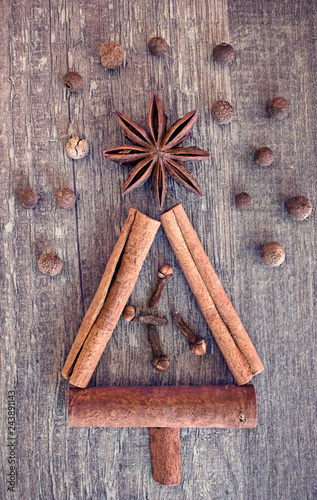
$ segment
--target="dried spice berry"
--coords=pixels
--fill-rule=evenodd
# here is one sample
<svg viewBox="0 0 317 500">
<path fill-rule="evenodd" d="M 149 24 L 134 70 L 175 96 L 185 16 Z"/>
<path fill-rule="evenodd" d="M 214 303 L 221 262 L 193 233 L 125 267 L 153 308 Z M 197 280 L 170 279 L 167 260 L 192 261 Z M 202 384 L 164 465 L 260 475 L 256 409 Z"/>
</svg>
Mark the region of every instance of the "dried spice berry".
<svg viewBox="0 0 317 500">
<path fill-rule="evenodd" d="M 213 57 L 215 61 L 223 65 L 227 65 L 227 64 L 231 63 L 234 57 L 234 51 L 233 47 L 229 44 L 225 43 L 221 43 L 214 48 L 213 53 Z"/>
<path fill-rule="evenodd" d="M 286 205 L 287 212 L 290 217 L 296 220 L 304 220 L 311 214 L 312 210 L 312 204 L 310 200 L 306 197 L 301 195 L 297 195 L 289 200 Z"/>
<path fill-rule="evenodd" d="M 66 152 L 71 158 L 76 160 L 85 157 L 89 152 L 89 145 L 87 141 L 78 137 L 74 137 L 70 139 L 66 145 Z"/>
<path fill-rule="evenodd" d="M 104 43 L 100 48 L 101 64 L 105 67 L 109 69 L 115 69 L 119 67 L 123 62 L 124 56 L 122 46 L 116 43 L 111 42 L 109 43 Z"/>
<path fill-rule="evenodd" d="M 148 43 L 148 47 L 152 55 L 158 56 L 162 56 L 163 55 L 168 51 L 169 47 L 166 41 L 163 39 L 159 37 L 154 37 L 153 39 L 152 37 Z"/>
<path fill-rule="evenodd" d="M 281 120 L 285 119 L 289 113 L 290 109 L 290 105 L 288 101 L 282 97 L 277 97 L 270 101 L 268 106 L 268 110 L 271 116 L 276 119 Z"/>
<path fill-rule="evenodd" d="M 80 90 L 83 86 L 83 79 L 82 77 L 79 73 L 72 71 L 70 72 L 69 72 L 64 76 L 63 81 L 65 88 L 69 90 L 71 92 L 76 92 Z"/>
<path fill-rule="evenodd" d="M 263 246 L 261 250 L 261 258 L 263 262 L 267 265 L 271 267 L 277 267 L 281 265 L 284 261 L 285 259 L 285 253 L 284 249 L 279 243 L 275 242 L 270 242 Z"/>
<path fill-rule="evenodd" d="M 27 188 L 21 190 L 18 195 L 18 201 L 21 207 L 25 209 L 29 209 L 33 208 L 37 205 L 38 201 L 38 197 L 37 192 L 31 189 Z"/>
<path fill-rule="evenodd" d="M 214 103 L 211 108 L 211 114 L 213 119 L 219 124 L 228 124 L 232 119 L 234 115 L 234 109 L 230 103 L 226 101 L 222 100 L 221 100 Z"/>
<path fill-rule="evenodd" d="M 268 166 L 272 164 L 274 160 L 274 154 L 272 150 L 270 148 L 266 147 L 262 147 L 257 151 L 256 156 L 256 162 L 261 166 Z"/>
<path fill-rule="evenodd" d="M 76 196 L 73 191 L 69 188 L 61 188 L 56 195 L 56 201 L 58 206 L 62 209 L 70 209 L 74 207 L 76 200 Z"/>
<path fill-rule="evenodd" d="M 45 254 L 41 256 L 38 262 L 38 266 L 41 273 L 47 275 L 54 276 L 61 272 L 63 265 L 62 261 L 59 256 L 53 253 L 49 254 Z"/>
<path fill-rule="evenodd" d="M 242 210 L 249 209 L 251 206 L 253 202 L 252 198 L 251 197 L 248 193 L 243 192 L 236 196 L 235 201 L 237 207 Z"/>
</svg>

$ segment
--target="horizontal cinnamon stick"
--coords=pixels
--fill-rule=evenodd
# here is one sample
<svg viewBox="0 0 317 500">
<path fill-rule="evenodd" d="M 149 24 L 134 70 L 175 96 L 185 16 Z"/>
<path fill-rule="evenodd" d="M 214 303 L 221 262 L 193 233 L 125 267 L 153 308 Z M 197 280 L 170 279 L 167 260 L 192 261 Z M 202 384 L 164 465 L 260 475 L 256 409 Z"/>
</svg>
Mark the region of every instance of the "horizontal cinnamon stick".
<svg viewBox="0 0 317 500">
<path fill-rule="evenodd" d="M 79 387 L 86 387 L 115 328 L 137 280 L 143 263 L 150 248 L 160 223 L 136 210 L 131 209 L 127 220 L 123 228 L 118 241 L 110 258 L 99 287 L 91 305 L 86 314 L 83 322 L 65 364 L 62 374 L 66 377 L 71 375 L 70 383 Z M 110 284 L 114 276 L 116 270 L 116 276 L 110 288 Z"/>
<path fill-rule="evenodd" d="M 80 389 L 70 387 L 68 403 L 68 422 L 71 427 L 193 427 L 218 428 L 246 428 L 255 427 L 257 422 L 257 405 L 255 388 L 252 384 L 241 387 L 231 385 L 221 386 L 185 386 L 131 387 L 104 387 Z"/>
<path fill-rule="evenodd" d="M 201 310 L 230 369 L 238 384 L 242 385 L 246 383 L 256 374 L 263 370 L 263 365 L 247 333 L 223 288 L 181 204 L 179 204 L 160 216 L 163 227 Z"/>
</svg>

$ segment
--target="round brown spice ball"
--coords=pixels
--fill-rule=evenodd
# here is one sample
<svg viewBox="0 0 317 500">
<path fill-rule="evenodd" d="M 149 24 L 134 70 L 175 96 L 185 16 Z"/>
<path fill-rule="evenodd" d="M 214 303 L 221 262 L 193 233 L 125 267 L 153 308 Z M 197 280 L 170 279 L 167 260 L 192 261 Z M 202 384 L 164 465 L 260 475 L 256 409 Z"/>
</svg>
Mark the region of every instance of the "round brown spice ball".
<svg viewBox="0 0 317 500">
<path fill-rule="evenodd" d="M 304 220 L 311 214 L 312 210 L 312 204 L 310 200 L 306 197 L 301 195 L 297 195 L 288 201 L 286 207 L 288 214 L 290 217 L 296 220 Z"/>
<path fill-rule="evenodd" d="M 123 63 L 124 57 L 122 46 L 116 43 L 111 42 L 109 43 L 104 43 L 100 48 L 101 64 L 105 67 L 109 69 L 115 69 L 119 67 Z"/>
<path fill-rule="evenodd" d="M 290 105 L 288 101 L 282 97 L 277 97 L 270 101 L 270 102 L 268 106 L 268 110 L 270 115 L 274 118 L 281 120 L 285 119 L 289 113 L 290 109 Z"/>
<path fill-rule="evenodd" d="M 61 188 L 56 195 L 56 201 L 58 206 L 62 209 L 70 209 L 74 207 L 76 200 L 76 196 L 73 191 L 69 188 Z"/>
<path fill-rule="evenodd" d="M 217 122 L 219 124 L 228 124 L 232 119 L 234 115 L 234 109 L 230 103 L 226 101 L 222 100 L 221 100 L 214 103 L 211 108 L 211 113 L 213 120 Z"/>
<path fill-rule="evenodd" d="M 263 246 L 261 250 L 261 258 L 263 262 L 267 265 L 271 267 L 277 267 L 281 265 L 284 261 L 285 259 L 285 252 L 283 248 L 279 243 L 275 242 L 270 242 Z"/>
<path fill-rule="evenodd" d="M 159 37 L 155 37 L 150 39 L 148 43 L 148 47 L 152 55 L 157 56 L 161 56 L 165 54 L 168 51 L 169 47 L 166 41 L 163 39 Z"/>
<path fill-rule="evenodd" d="M 236 196 L 235 201 L 237 207 L 242 210 L 249 209 L 251 206 L 253 202 L 252 198 L 251 197 L 248 193 L 243 192 Z"/>
<path fill-rule="evenodd" d="M 73 71 L 68 73 L 64 76 L 63 81 L 65 88 L 69 90 L 71 92 L 76 92 L 80 90 L 83 86 L 83 79 L 81 75 L 78 73 Z"/>
<path fill-rule="evenodd" d="M 63 265 L 62 261 L 59 257 L 58 255 L 52 253 L 50 254 L 45 254 L 41 256 L 38 262 L 38 266 L 41 273 L 47 275 L 54 276 L 61 272 Z"/>
<path fill-rule="evenodd" d="M 223 65 L 227 65 L 227 64 L 231 63 L 234 57 L 234 51 L 233 47 L 229 44 L 225 43 L 221 43 L 214 48 L 213 52 L 213 56 L 216 62 L 217 62 Z"/>
<path fill-rule="evenodd" d="M 37 191 L 32 190 L 32 189 L 27 188 L 21 190 L 18 195 L 18 202 L 22 208 L 27 209 L 31 209 L 35 207 L 37 205 L 38 201 L 38 196 L 36 192 Z"/>
<path fill-rule="evenodd" d="M 66 152 L 71 158 L 76 160 L 85 157 L 89 152 L 89 145 L 87 141 L 78 137 L 74 137 L 70 139 L 66 145 Z"/>
<path fill-rule="evenodd" d="M 256 162 L 261 166 L 269 166 L 273 163 L 274 159 L 274 154 L 272 150 L 270 148 L 266 147 L 262 147 L 257 151 L 256 156 Z"/>
</svg>

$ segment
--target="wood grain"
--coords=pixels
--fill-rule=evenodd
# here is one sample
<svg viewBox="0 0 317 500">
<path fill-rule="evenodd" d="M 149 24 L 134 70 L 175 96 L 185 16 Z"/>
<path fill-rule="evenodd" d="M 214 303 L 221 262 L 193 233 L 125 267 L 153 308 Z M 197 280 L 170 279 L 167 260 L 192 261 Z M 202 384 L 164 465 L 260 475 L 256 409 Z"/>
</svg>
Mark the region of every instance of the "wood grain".
<svg viewBox="0 0 317 500">
<path fill-rule="evenodd" d="M 1 233 L 0 255 L 1 297 L 1 415 L 6 415 L 8 390 L 17 391 L 17 493 L 6 492 L 7 456 L 7 422 L 1 418 L 1 465 L 0 498 L 37 499 L 235 499 L 310 499 L 317 498 L 316 467 L 316 214 L 299 224 L 288 218 L 283 203 L 295 193 L 308 196 L 316 208 L 316 74 L 317 6 L 309 0 L 272 1 L 228 0 L 157 1 L 45 0 L 2 0 L 0 8 L 0 91 L 1 198 L 0 209 Z M 101 149 L 122 143 L 123 138 L 112 112 L 115 108 L 144 125 L 152 90 L 158 91 L 170 123 L 196 107 L 201 113 L 188 144 L 195 144 L 211 152 L 211 160 L 189 166 L 203 186 L 203 200 L 169 181 L 166 209 L 181 201 L 222 283 L 267 369 L 255 379 L 259 408 L 257 429 L 241 431 L 235 430 L 181 429 L 182 483 L 170 489 L 154 483 L 152 476 L 148 429 L 68 429 L 66 405 L 69 384 L 61 376 L 61 369 L 97 287 L 131 205 L 156 219 L 160 213 L 153 206 L 149 183 L 122 199 L 120 191 L 129 169 L 104 160 Z M 175 274 L 160 303 L 159 312 L 165 315 L 174 304 L 186 322 L 208 343 L 206 356 L 193 357 L 186 343 L 172 323 L 160 330 L 164 352 L 170 356 L 171 368 L 161 374 L 153 369 L 145 328 L 120 321 L 90 385 L 182 385 L 234 383 L 232 377 L 191 294 L 190 290 L 161 228 L 145 263 L 131 298 L 143 311 L 155 286 L 157 270 L 167 261 L 175 267 Z M 99 46 L 108 40 L 123 44 L 126 61 L 118 71 L 106 71 L 99 62 Z M 286 249 L 286 261 L 279 269 L 269 269 L 260 262 L 259 247 L 270 240 L 278 240 Z M 213 124 L 209 110 L 215 99 L 228 99 L 235 107 L 235 118 L 228 127 Z M 42 252 L 57 252 L 65 263 L 61 274 L 53 278 L 38 274 L 37 261 Z M 65 155 L 64 145 L 72 134 L 87 138 L 92 148 L 89 156 L 75 163 Z M 280 94 L 291 102 L 291 114 L 283 123 L 270 120 L 265 109 L 269 99 Z M 212 61 L 212 47 L 225 40 L 236 48 L 236 59 L 230 67 L 221 68 Z M 35 210 L 25 211 L 17 205 L 17 192 L 27 186 L 37 190 L 41 200 Z M 65 212 L 56 207 L 55 194 L 62 187 L 71 187 L 77 194 L 76 208 Z M 62 86 L 62 76 L 72 69 L 82 74 L 85 84 L 80 94 L 69 94 Z M 163 36 L 171 46 L 168 54 L 159 60 L 150 55 L 145 44 L 153 36 Z M 261 146 L 270 146 L 277 156 L 272 168 L 255 167 L 254 152 Z M 234 206 L 234 196 L 245 190 L 255 199 L 251 210 L 243 213 Z"/>
</svg>

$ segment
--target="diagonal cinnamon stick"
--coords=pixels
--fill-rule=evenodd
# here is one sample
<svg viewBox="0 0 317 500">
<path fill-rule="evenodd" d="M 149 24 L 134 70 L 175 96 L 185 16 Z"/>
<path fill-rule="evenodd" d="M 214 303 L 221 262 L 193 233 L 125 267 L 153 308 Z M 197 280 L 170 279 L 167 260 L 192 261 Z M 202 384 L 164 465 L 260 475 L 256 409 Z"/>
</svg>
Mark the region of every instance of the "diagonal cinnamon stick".
<svg viewBox="0 0 317 500">
<path fill-rule="evenodd" d="M 242 385 L 246 383 L 256 374 L 263 370 L 263 365 L 249 337 L 222 286 L 181 204 L 179 204 L 160 216 L 163 227 L 201 310 L 230 369 L 238 384 Z"/>
<path fill-rule="evenodd" d="M 110 258 L 94 299 L 86 314 L 75 341 L 64 366 L 62 373 L 66 379 L 71 374 L 70 383 L 79 387 L 86 387 L 113 332 L 118 322 L 122 312 L 134 287 L 144 261 L 160 225 L 160 222 L 149 217 L 134 209 L 131 209 L 127 220 L 122 230 L 118 241 Z M 110 284 L 117 269 L 117 274 L 110 289 Z"/>
<path fill-rule="evenodd" d="M 68 356 L 62 371 L 63 377 L 68 378 L 73 369 L 73 366 L 85 340 L 95 321 L 104 303 L 112 279 L 119 260 L 122 253 L 137 212 L 135 208 L 130 208 L 126 222 L 122 228 L 117 242 L 110 257 L 103 275 L 95 295 L 85 315 L 77 335 Z"/>
</svg>

